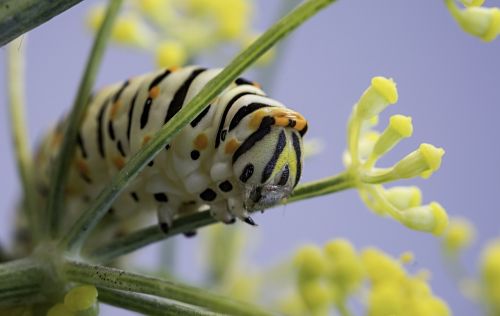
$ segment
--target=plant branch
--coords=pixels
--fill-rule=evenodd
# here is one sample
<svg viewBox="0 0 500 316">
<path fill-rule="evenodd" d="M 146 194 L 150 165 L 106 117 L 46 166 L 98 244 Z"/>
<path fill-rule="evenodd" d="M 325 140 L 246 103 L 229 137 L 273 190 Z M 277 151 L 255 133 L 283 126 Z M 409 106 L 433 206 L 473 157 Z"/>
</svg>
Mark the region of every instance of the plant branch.
<svg viewBox="0 0 500 316">
<path fill-rule="evenodd" d="M 99 195 L 90 206 L 71 228 L 69 232 L 62 241 L 62 246 L 71 252 L 78 251 L 88 235 L 105 214 L 120 192 L 132 181 L 148 162 L 152 160 L 176 134 L 207 106 L 218 94 L 248 67 L 281 39 L 334 0 L 310 0 L 305 2 L 275 24 L 246 49 L 234 58 L 232 62 L 220 73 L 213 79 L 185 106 L 168 123 L 164 125 L 144 147 L 135 155 L 130 160 L 118 174 L 113 178 L 111 182 Z"/>
<path fill-rule="evenodd" d="M 36 191 L 35 193 L 32 171 L 32 156 L 29 145 L 28 136 L 28 131 L 25 112 L 25 55 L 24 51 L 23 38 L 18 38 L 7 46 L 7 83 L 8 102 L 10 114 L 10 120 L 11 130 L 18 170 L 20 177 L 23 190 L 23 210 L 28 221 L 28 225 L 32 228 L 35 240 L 38 236 L 39 230 L 37 215 L 35 211 L 36 201 Z"/>
<path fill-rule="evenodd" d="M 0 264 L 0 306 L 4 307 L 16 305 L 20 303 L 33 302 L 40 302 L 43 298 L 42 293 L 42 286 L 43 278 L 45 274 L 40 265 L 30 259 L 21 259 L 2 264 Z"/>
<path fill-rule="evenodd" d="M 141 294 L 109 289 L 108 288 L 98 287 L 98 297 L 99 301 L 115 306 L 137 312 L 142 314 L 154 316 L 175 316 L 179 315 L 194 316 L 216 316 L 217 314 L 202 309 L 181 304 L 167 300 Z"/>
<path fill-rule="evenodd" d="M 140 275 L 116 269 L 69 260 L 63 264 L 63 272 L 69 280 L 86 284 L 92 284 L 98 287 L 103 287 L 117 290 L 135 292 L 152 295 L 168 299 L 206 308 L 212 311 L 233 315 L 249 316 L 266 315 L 273 315 L 259 307 L 220 296 L 198 288 L 178 284 L 168 281 Z"/>
<path fill-rule="evenodd" d="M 168 234 L 164 234 L 158 227 L 158 225 L 154 225 L 137 231 L 121 238 L 118 238 L 96 249 L 90 251 L 89 259 L 94 262 L 104 263 L 112 260 L 120 256 L 134 251 L 148 245 L 182 233 L 188 232 L 217 222 L 207 211 L 184 216 L 175 220 Z M 348 173 L 344 172 L 337 175 L 298 186 L 289 199 L 283 202 L 285 204 L 296 202 L 305 199 L 340 191 L 353 187 L 354 185 Z"/>
<path fill-rule="evenodd" d="M 79 86 L 72 110 L 65 123 L 63 142 L 59 150 L 56 161 L 53 165 L 51 180 L 51 188 L 47 205 L 47 222 L 44 227 L 44 236 L 49 235 L 53 238 L 57 237 L 60 229 L 60 224 L 63 213 L 64 191 L 71 162 L 73 158 L 76 145 L 77 135 L 84 115 L 86 110 L 91 90 L 94 84 L 97 73 L 100 66 L 106 45 L 110 35 L 115 18 L 123 1 L 124 0 L 111 0 L 108 7 L 103 21 L 96 36 L 86 67 Z"/>
<path fill-rule="evenodd" d="M 2 0 L 0 6 L 0 28 L 2 31 L 0 35 L 0 46 L 2 46 L 24 33 L 46 22 L 55 16 L 61 13 L 82 1 L 83 0 Z"/>
</svg>

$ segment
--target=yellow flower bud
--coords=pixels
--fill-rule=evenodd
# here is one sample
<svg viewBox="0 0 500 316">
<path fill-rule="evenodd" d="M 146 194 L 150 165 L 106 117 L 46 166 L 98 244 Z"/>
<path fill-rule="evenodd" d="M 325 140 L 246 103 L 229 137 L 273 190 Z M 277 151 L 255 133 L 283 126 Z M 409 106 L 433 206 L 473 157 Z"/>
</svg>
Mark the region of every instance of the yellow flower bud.
<svg viewBox="0 0 500 316">
<path fill-rule="evenodd" d="M 299 282 L 303 280 L 313 279 L 321 276 L 325 274 L 327 268 L 327 264 L 324 256 L 321 250 L 318 246 L 312 245 L 307 245 L 301 247 L 297 252 L 294 259 L 294 265 L 298 268 L 299 278 Z"/>
<path fill-rule="evenodd" d="M 382 156 L 394 147 L 398 142 L 404 138 L 410 137 L 413 133 L 413 129 L 411 117 L 400 115 L 395 115 L 390 118 L 390 123 L 379 138 L 375 145 L 371 154 L 373 160 L 377 159 Z"/>
<path fill-rule="evenodd" d="M 309 310 L 315 315 L 327 315 L 327 309 L 331 302 L 331 297 L 329 288 L 324 284 L 318 280 L 313 281 L 309 281 L 304 283 L 299 286 L 299 290 L 304 301 Z"/>
<path fill-rule="evenodd" d="M 409 154 L 397 163 L 392 170 L 393 175 L 398 178 L 410 178 L 421 175 L 422 173 L 430 171 L 434 172 L 440 168 L 442 157 L 445 152 L 443 148 L 437 148 L 432 145 L 423 143 L 419 147 L 417 150 Z"/>
<path fill-rule="evenodd" d="M 184 47 L 180 42 L 172 41 L 165 41 L 158 46 L 156 53 L 156 59 L 158 67 L 163 68 L 175 67 L 181 66 L 187 61 L 188 55 Z"/>
<path fill-rule="evenodd" d="M 446 3 L 451 14 L 464 31 L 483 40 L 488 42 L 494 40 L 500 33 L 500 8 L 489 8 L 473 6 L 469 6 L 462 10 L 457 7 L 454 1 L 447 1 Z"/>
<path fill-rule="evenodd" d="M 133 16 L 121 16 L 117 18 L 117 19 L 113 28 L 111 37 L 115 40 L 120 43 L 127 44 L 139 44 L 142 42 L 142 38 L 140 21 L 137 17 Z"/>
<path fill-rule="evenodd" d="M 325 252 L 328 262 L 328 274 L 333 294 L 333 299 L 337 301 L 344 301 L 346 296 L 359 287 L 364 275 L 364 270 L 360 259 L 352 246 L 347 240 L 340 239 L 328 242 L 325 246 Z"/>
<path fill-rule="evenodd" d="M 420 206 L 422 202 L 422 195 L 421 191 L 418 187 L 414 186 L 397 186 L 388 189 L 384 191 L 384 195 L 388 201 L 394 205 L 394 206 L 400 210 L 402 210 L 418 206 Z"/>
<path fill-rule="evenodd" d="M 370 281 L 374 284 L 391 281 L 397 281 L 402 279 L 406 275 L 400 263 L 391 257 L 387 255 L 381 251 L 375 248 L 367 248 L 362 251 L 361 255 L 361 259 Z"/>
<path fill-rule="evenodd" d="M 248 28 L 251 15 L 251 6 L 247 0 L 238 0 L 222 1 L 212 1 L 213 12 L 215 16 L 215 19 L 218 24 L 218 34 L 224 39 L 232 40 L 239 37 Z"/>
<path fill-rule="evenodd" d="M 86 310 L 94 307 L 97 302 L 97 298 L 98 294 L 96 287 L 92 285 L 82 285 L 84 286 L 79 286 L 72 289 L 65 295 L 64 300 L 64 304 L 70 309 L 75 312 L 80 311 Z"/>
<path fill-rule="evenodd" d="M 500 312 L 500 238 L 489 243 L 482 252 L 480 265 L 481 273 L 481 279 L 482 287 L 485 299 L 491 311 L 491 315 L 498 315 Z"/>
<path fill-rule="evenodd" d="M 393 80 L 382 77 L 374 77 L 369 88 L 365 90 L 365 91 L 359 100 L 356 109 L 356 116 L 364 120 L 369 119 L 383 111 L 388 105 L 396 103 L 398 99 L 398 95 L 395 82 Z"/>
<path fill-rule="evenodd" d="M 446 228 L 448 224 L 448 218 L 447 214 L 445 210 L 439 203 L 435 202 L 431 202 L 430 204 L 411 208 L 405 210 L 401 212 L 402 217 L 401 222 L 406 226 L 412 229 L 421 231 L 428 232 L 438 235 L 442 234 Z"/>
<path fill-rule="evenodd" d="M 405 297 L 404 293 L 400 288 L 397 282 L 387 281 L 373 286 L 368 298 L 367 315 L 372 316 L 404 315 L 405 315 L 407 311 L 405 301 Z"/>
<path fill-rule="evenodd" d="M 61 303 L 55 305 L 47 311 L 47 316 L 76 316 L 76 313 L 74 312 L 65 305 Z"/>
<path fill-rule="evenodd" d="M 426 297 L 419 297 L 416 299 L 411 300 L 411 305 L 410 309 L 413 311 L 412 315 L 421 316 L 433 315 L 434 316 L 447 316 L 451 315 L 448 305 L 441 299 L 433 296 Z"/>
<path fill-rule="evenodd" d="M 464 218 L 452 218 L 447 228 L 444 233 L 442 241 L 445 250 L 450 253 L 456 253 L 470 245 L 473 239 L 475 234 L 473 225 L 469 221 Z"/>
</svg>

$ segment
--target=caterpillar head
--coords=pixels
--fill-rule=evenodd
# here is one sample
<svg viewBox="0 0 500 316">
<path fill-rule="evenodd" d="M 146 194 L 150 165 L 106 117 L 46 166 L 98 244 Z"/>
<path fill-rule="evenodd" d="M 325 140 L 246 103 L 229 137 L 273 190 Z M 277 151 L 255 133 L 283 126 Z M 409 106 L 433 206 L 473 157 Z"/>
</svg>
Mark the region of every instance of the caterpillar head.
<svg viewBox="0 0 500 316">
<path fill-rule="evenodd" d="M 246 210 L 260 210 L 274 205 L 290 195 L 300 178 L 303 160 L 302 137 L 308 127 L 305 120 L 299 113 L 283 107 L 273 107 L 263 106 L 248 116 L 246 123 L 234 128 L 234 134 L 238 134 L 238 128 L 247 128 L 246 136 L 239 145 L 232 156 L 233 172 L 243 187 L 245 194 L 244 201 Z M 240 136 L 244 134 L 241 130 Z M 249 135 L 248 130 L 252 131 Z"/>
</svg>

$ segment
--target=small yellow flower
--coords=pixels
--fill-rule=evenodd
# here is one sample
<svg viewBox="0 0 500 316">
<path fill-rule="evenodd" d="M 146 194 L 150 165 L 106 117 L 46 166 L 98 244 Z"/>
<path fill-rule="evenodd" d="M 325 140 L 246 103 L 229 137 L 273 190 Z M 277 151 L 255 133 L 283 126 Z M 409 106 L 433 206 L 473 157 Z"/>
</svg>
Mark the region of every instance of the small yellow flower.
<svg viewBox="0 0 500 316">
<path fill-rule="evenodd" d="M 76 312 L 85 310 L 89 309 L 93 307 L 97 304 L 97 299 L 98 293 L 96 287 L 92 285 L 82 285 L 84 286 L 79 286 L 72 289 L 65 295 L 64 300 L 64 305 L 71 310 Z"/>
<path fill-rule="evenodd" d="M 418 149 L 409 154 L 397 163 L 394 167 L 392 172 L 396 178 L 410 178 L 421 175 L 426 172 L 434 172 L 438 170 L 441 164 L 442 158 L 445 153 L 444 149 L 435 147 L 434 145 L 424 143 L 420 145 Z"/>
<path fill-rule="evenodd" d="M 172 41 L 165 41 L 158 46 L 156 54 L 156 59 L 157 65 L 161 68 L 178 67 L 184 65 L 187 60 L 188 55 L 186 50 L 180 42 Z"/>
<path fill-rule="evenodd" d="M 413 132 L 413 129 L 411 117 L 400 115 L 395 115 L 390 118 L 390 123 L 379 138 L 374 146 L 372 153 L 371 151 L 370 159 L 372 162 L 382 156 L 397 145 L 403 138 L 407 138 L 411 136 Z"/>
<path fill-rule="evenodd" d="M 299 281 L 313 279 L 317 278 L 324 275 L 327 269 L 327 263 L 325 257 L 323 253 L 319 247 L 315 245 L 305 245 L 300 248 L 297 252 L 294 259 L 294 263 L 298 270 L 299 276 Z"/>
<path fill-rule="evenodd" d="M 496 315 L 500 314 L 500 238 L 499 240 L 495 240 L 489 243 L 482 252 L 480 265 L 481 275 L 481 282 L 484 298 L 492 315 Z"/>
<path fill-rule="evenodd" d="M 324 248 L 328 263 L 328 275 L 333 295 L 333 299 L 340 302 L 344 301 L 346 297 L 358 288 L 361 284 L 364 274 L 364 270 L 361 261 L 352 245 L 347 240 L 339 239 L 327 243 Z"/>
<path fill-rule="evenodd" d="M 473 225 L 465 218 L 451 218 L 449 225 L 443 236 L 442 242 L 444 250 L 448 253 L 452 254 L 456 254 L 460 251 L 469 246 L 473 240 L 475 233 Z"/>
<path fill-rule="evenodd" d="M 364 120 L 369 119 L 383 111 L 388 105 L 396 103 L 398 99 L 398 94 L 395 82 L 391 79 L 383 77 L 374 77 L 369 88 L 365 91 L 359 100 L 356 107 L 356 116 Z"/>
<path fill-rule="evenodd" d="M 439 203 L 435 202 L 431 202 L 430 204 L 411 208 L 405 210 L 401 212 L 402 216 L 401 222 L 408 227 L 417 230 L 432 233 L 436 235 L 441 235 L 445 230 L 448 225 L 448 218 L 447 214 L 445 210 Z"/>
<path fill-rule="evenodd" d="M 325 284 L 318 280 L 312 280 L 314 281 L 309 281 L 299 286 L 299 290 L 302 298 L 306 305 L 313 315 L 327 315 L 328 306 L 331 305 L 332 300 L 329 288 Z"/>
<path fill-rule="evenodd" d="M 368 277 L 373 284 L 376 284 L 389 281 L 390 280 L 398 281 L 404 278 L 405 274 L 404 270 L 399 262 L 381 251 L 375 248 L 365 248 L 361 253 L 361 259 L 367 273 Z"/>
<path fill-rule="evenodd" d="M 449 10 L 453 17 L 464 31 L 487 42 L 494 40 L 500 33 L 500 8 L 487 8 L 474 5 L 468 6 L 463 9 L 459 9 L 453 0 L 447 0 L 446 3 Z M 476 4 L 475 0 L 470 3 Z"/>
</svg>

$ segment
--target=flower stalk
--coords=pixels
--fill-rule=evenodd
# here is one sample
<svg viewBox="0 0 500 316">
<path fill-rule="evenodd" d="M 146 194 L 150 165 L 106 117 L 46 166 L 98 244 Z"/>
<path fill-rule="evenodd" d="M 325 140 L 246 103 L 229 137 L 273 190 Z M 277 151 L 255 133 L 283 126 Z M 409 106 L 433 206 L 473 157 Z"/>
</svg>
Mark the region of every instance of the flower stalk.
<svg viewBox="0 0 500 316">
<path fill-rule="evenodd" d="M 64 189 L 66 184 L 71 163 L 76 145 L 77 135 L 87 107 L 90 94 L 96 78 L 113 24 L 123 0 L 112 0 L 109 4 L 104 20 L 95 39 L 90 55 L 75 98 L 74 104 L 64 129 L 64 137 L 52 171 L 50 191 L 47 206 L 47 217 L 42 231 L 46 237 L 53 238 L 57 237 L 59 233 L 61 219 L 63 215 Z"/>
</svg>

